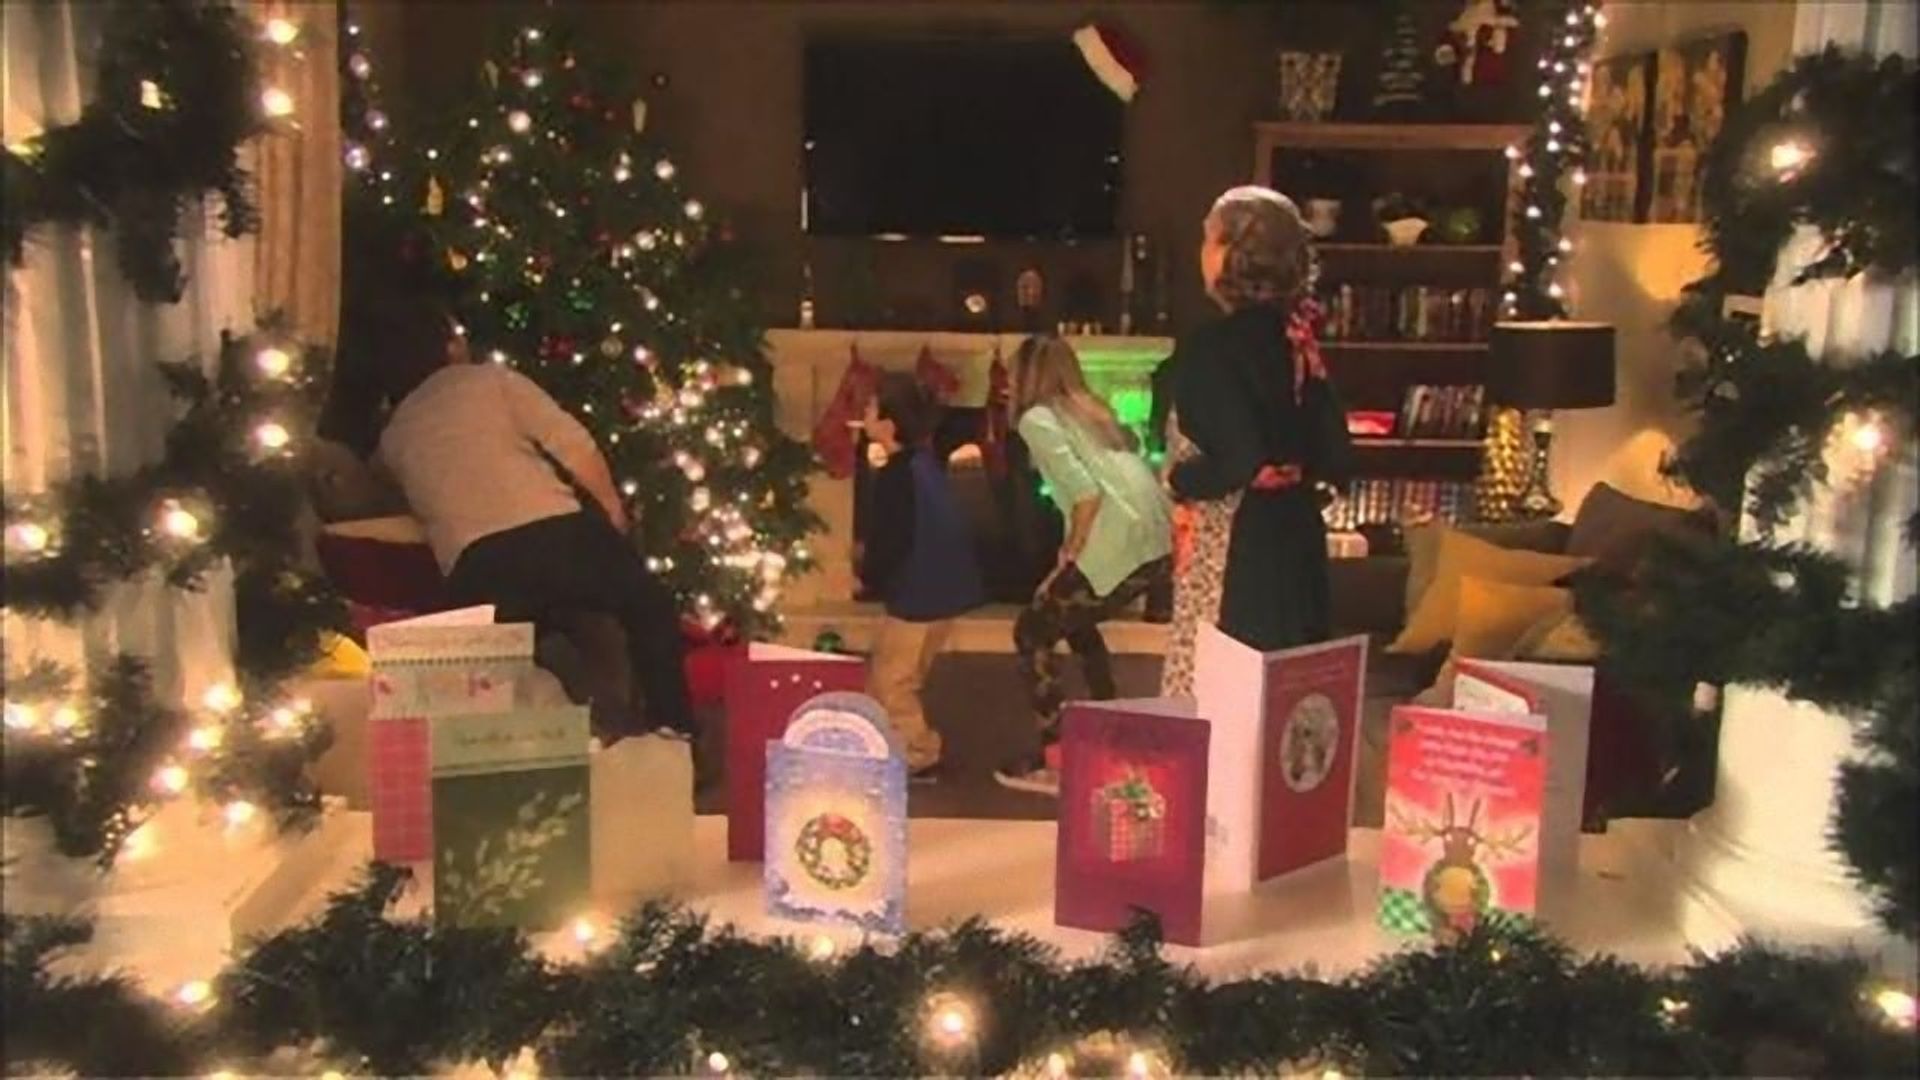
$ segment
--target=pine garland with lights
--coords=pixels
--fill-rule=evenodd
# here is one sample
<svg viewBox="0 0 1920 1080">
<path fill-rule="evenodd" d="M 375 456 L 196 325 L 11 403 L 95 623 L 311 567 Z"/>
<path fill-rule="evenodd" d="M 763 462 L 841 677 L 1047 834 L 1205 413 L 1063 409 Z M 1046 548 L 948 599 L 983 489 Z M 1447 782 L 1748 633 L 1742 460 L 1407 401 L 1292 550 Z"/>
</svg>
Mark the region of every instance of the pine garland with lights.
<svg viewBox="0 0 1920 1080">
<path fill-rule="evenodd" d="M 236 152 L 243 143 L 266 131 L 292 107 L 277 88 L 260 93 L 253 47 L 254 25 L 228 4 L 188 0 L 117 0 L 102 22 L 106 29 L 97 58 L 97 80 L 91 100 L 73 123 L 54 126 L 0 150 L 0 242 L 15 266 L 21 262 L 29 233 L 43 225 L 90 225 L 110 229 L 120 268 L 143 300 L 174 303 L 182 296 L 183 272 L 175 247 L 182 211 L 211 193 L 220 196 L 222 230 L 236 237 L 254 230 L 259 216 Z"/>
<path fill-rule="evenodd" d="M 1564 290 L 1556 277 L 1571 246 L 1562 233 L 1568 199 L 1567 184 L 1583 185 L 1588 140 L 1581 102 L 1592 69 L 1588 59 L 1605 18 L 1598 3 L 1576 0 L 1546 20 L 1542 30 L 1543 50 L 1538 61 L 1540 112 L 1525 148 L 1509 147 L 1508 158 L 1516 160 L 1520 186 L 1511 228 L 1517 249 L 1503 303 L 1506 317 L 1531 320 L 1565 317 Z"/>
<path fill-rule="evenodd" d="M 1781 248 L 1799 225 L 1816 227 L 1828 245 L 1825 254 L 1797 273 L 1797 280 L 1868 273 L 1884 281 L 1916 264 L 1914 132 L 1889 118 L 1910 115 L 1916 89 L 1912 60 L 1871 58 L 1832 49 L 1799 59 L 1770 86 L 1732 114 L 1706 157 L 1704 246 L 1716 261 L 1708 276 L 1690 286 L 1674 318 L 1674 331 L 1698 344 L 1699 362 L 1678 374 L 1676 393 L 1699 420 L 1698 429 L 1670 455 L 1664 470 L 1729 512 L 1742 511 L 1757 531 L 1751 539 L 1669 539 L 1655 547 L 1631 588 L 1590 580 L 1577 590 L 1578 608 L 1625 681 L 1653 693 L 1688 694 L 1697 684 L 1757 686 L 1840 713 L 1853 720 L 1861 753 L 1841 767 L 1832 837 L 1888 929 L 1910 938 L 1920 931 L 1920 671 L 1920 602 L 1911 596 L 1884 606 L 1859 598 L 1853 569 L 1836 555 L 1776 539 L 1778 531 L 1819 488 L 1868 484 L 1893 454 L 1911 452 L 1920 405 L 1920 357 L 1885 353 L 1841 363 L 1817 361 L 1801 342 L 1762 339 L 1755 325 L 1726 313 L 1728 296 L 1761 291 L 1774 281 Z M 1906 524 L 1909 547 L 1920 539 L 1919 515 Z"/>
<path fill-rule="evenodd" d="M 456 308 L 478 357 L 513 366 L 541 384 L 593 432 L 634 512 L 638 541 L 655 569 L 701 626 L 753 633 L 773 626 L 783 579 L 811 566 L 804 540 L 820 523 L 805 505 L 811 450 L 780 432 L 774 421 L 773 381 L 739 250 L 701 202 L 687 193 L 665 151 L 636 130 L 644 114 L 619 65 L 596 67 L 575 49 L 569 27 L 553 24 L 521 28 L 486 69 L 476 103 L 461 113 L 450 140 L 427 153 L 421 217 L 457 290 Z"/>
<path fill-rule="evenodd" d="M 235 570 L 239 687 L 215 687 L 199 722 L 157 702 L 143 662 L 123 655 L 104 665 L 80 702 L 72 700 L 72 676 L 40 663 L 7 675 L 4 785 L 0 798 L 7 814 L 45 815 L 61 852 L 111 861 L 154 803 L 192 790 L 243 815 L 268 807 L 282 824 L 298 823 L 318 808 L 318 796 L 302 769 L 326 746 L 327 734 L 305 707 L 284 701 L 279 682 L 320 655 L 323 633 L 344 628 L 344 609 L 328 585 L 298 565 L 296 524 L 304 490 L 298 461 L 316 390 L 324 382 L 325 354 L 293 343 L 282 320 L 270 316 L 253 337 L 227 337 L 211 377 L 191 362 L 162 365 L 170 388 L 184 406 L 159 463 L 120 478 L 81 477 L 31 500 L 9 501 L 6 515 L 7 611 L 35 617 L 74 619 L 96 608 L 107 586 L 158 569 L 174 587 L 197 589 L 212 566 L 228 560 Z"/>
<path fill-rule="evenodd" d="M 170 1008 L 121 984 L 101 984 L 113 1014 L 140 1017 L 120 1061 L 185 1064 L 197 1071 L 417 1075 L 476 1061 L 524 1075 L 1217 1075 L 1222 1074 L 1603 1075 L 1900 1074 L 1916 1054 L 1911 995 L 1873 979 L 1854 958 L 1790 954 L 1751 944 L 1674 969 L 1646 969 L 1605 956 L 1582 960 L 1535 928 L 1488 923 L 1458 944 L 1397 952 L 1357 975 L 1332 981 L 1279 973 L 1214 983 L 1164 959 L 1149 919 L 1118 936 L 1104 958 L 1067 964 L 1045 943 L 974 922 L 839 954 L 816 943 L 748 938 L 678 907 L 644 906 L 616 930 L 587 935 L 583 959 L 553 960 L 512 930 L 447 928 L 390 914 L 407 872 L 375 865 L 360 889 L 337 896 L 314 921 L 262 940 L 216 977 L 180 987 Z M 44 968 L 61 937 L 35 921 L 6 919 L 8 1017 L 59 1018 L 68 1002 Z M 94 1053 L 76 1032 L 36 1024 L 33 1061 L 79 1067 Z"/>
</svg>

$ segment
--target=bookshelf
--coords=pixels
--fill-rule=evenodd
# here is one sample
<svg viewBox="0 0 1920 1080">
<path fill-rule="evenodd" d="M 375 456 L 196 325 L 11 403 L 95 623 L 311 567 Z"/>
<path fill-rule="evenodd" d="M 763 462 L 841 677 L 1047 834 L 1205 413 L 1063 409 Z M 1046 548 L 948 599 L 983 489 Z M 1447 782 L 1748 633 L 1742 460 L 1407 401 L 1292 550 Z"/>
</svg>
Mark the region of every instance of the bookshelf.
<svg viewBox="0 0 1920 1080">
<path fill-rule="evenodd" d="M 1514 167 L 1504 152 L 1528 136 L 1523 125 L 1260 122 L 1253 126 L 1255 180 L 1289 194 L 1317 224 L 1325 224 L 1326 201 L 1338 201 L 1335 231 L 1320 240 L 1320 299 L 1327 316 L 1322 346 L 1349 408 L 1358 476 L 1328 511 L 1330 525 L 1367 531 L 1375 554 L 1395 551 L 1400 526 L 1426 517 L 1478 520 L 1487 459 L 1488 413 L 1483 391 L 1490 335 L 1513 246 L 1506 229 L 1517 187 Z M 1398 195 L 1432 223 L 1419 243 L 1389 244 L 1375 213 L 1376 199 Z"/>
</svg>

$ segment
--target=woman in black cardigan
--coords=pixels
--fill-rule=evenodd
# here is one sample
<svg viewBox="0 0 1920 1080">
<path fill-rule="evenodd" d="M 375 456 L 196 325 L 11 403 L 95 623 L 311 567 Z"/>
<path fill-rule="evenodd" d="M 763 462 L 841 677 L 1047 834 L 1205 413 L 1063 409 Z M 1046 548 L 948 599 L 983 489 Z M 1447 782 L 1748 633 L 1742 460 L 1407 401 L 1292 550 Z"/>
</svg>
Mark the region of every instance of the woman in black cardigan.
<svg viewBox="0 0 1920 1080">
<path fill-rule="evenodd" d="M 1181 338 L 1166 373 L 1173 406 L 1169 429 L 1169 488 L 1188 509 L 1190 529 L 1179 575 L 1171 653 L 1163 692 L 1191 694 L 1191 644 L 1199 623 L 1209 621 L 1247 645 L 1267 651 L 1321 640 L 1330 635 L 1326 537 L 1315 484 L 1337 481 L 1347 465 L 1344 414 L 1313 343 L 1310 292 L 1315 271 L 1310 235 L 1291 200 L 1263 187 L 1240 187 L 1220 196 L 1206 219 L 1199 263 L 1208 291 L 1225 313 Z"/>
</svg>

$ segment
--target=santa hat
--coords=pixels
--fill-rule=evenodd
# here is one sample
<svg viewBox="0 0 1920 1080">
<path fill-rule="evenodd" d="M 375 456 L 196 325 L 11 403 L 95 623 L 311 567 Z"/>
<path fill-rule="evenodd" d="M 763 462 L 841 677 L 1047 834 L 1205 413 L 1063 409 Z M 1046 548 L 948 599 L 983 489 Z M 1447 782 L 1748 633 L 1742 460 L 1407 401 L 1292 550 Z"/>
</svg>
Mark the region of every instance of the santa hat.
<svg viewBox="0 0 1920 1080">
<path fill-rule="evenodd" d="M 1134 41 L 1114 26 L 1088 22 L 1073 33 L 1072 40 L 1097 78 L 1124 101 L 1130 101 L 1145 80 L 1148 70 L 1144 56 Z"/>
</svg>

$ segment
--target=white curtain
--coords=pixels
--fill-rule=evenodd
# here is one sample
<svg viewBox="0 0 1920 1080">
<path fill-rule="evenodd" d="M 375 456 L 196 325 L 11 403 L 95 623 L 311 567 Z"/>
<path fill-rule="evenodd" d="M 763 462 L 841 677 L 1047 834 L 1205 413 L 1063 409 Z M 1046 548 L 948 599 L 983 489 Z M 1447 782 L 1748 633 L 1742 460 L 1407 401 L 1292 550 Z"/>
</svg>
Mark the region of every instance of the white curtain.
<svg viewBox="0 0 1920 1080">
<path fill-rule="evenodd" d="M 39 494 L 77 475 L 122 476 L 158 458 L 175 411 L 156 369 L 157 361 L 195 358 L 209 366 L 217 354 L 220 330 L 248 331 L 253 323 L 251 242 L 220 237 L 209 214 L 195 212 L 182 221 L 182 258 L 189 279 L 185 297 L 176 305 L 150 305 L 136 298 L 117 265 L 110 237 L 90 229 L 38 228 L 30 235 L 23 265 L 5 267 L 3 408 L 5 489 L 10 499 Z M 195 700 L 209 685 L 231 679 L 232 599 L 230 576 L 221 570 L 197 594 L 171 589 L 155 576 L 112 586 L 100 613 L 74 626 L 7 615 L 4 630 L 8 667 L 15 670 L 37 656 L 60 660 L 85 670 L 117 651 L 150 657 L 161 694 Z M 0 33 L 3 37 L 4 139 L 10 146 L 52 125 L 74 121 L 93 94 L 97 45 L 112 6 L 84 0 L 0 3 Z"/>
</svg>

